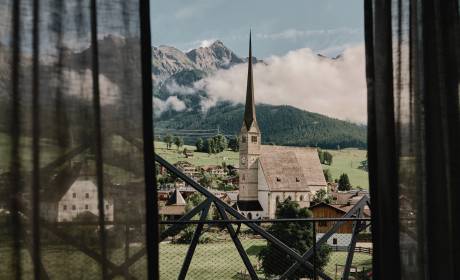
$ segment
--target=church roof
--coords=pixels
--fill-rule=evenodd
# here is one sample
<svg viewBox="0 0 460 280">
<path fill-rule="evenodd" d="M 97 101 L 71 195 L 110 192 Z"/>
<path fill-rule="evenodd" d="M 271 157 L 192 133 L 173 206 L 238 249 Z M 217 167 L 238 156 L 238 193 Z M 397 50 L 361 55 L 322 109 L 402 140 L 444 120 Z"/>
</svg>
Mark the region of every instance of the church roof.
<svg viewBox="0 0 460 280">
<path fill-rule="evenodd" d="M 166 204 L 167 205 L 186 205 L 186 202 L 179 190 L 176 188 L 175 190 L 168 200 Z"/>
<path fill-rule="evenodd" d="M 249 45 L 248 70 L 247 85 L 246 100 L 244 116 L 244 123 L 246 127 L 247 130 L 249 130 L 253 123 L 257 123 L 256 120 L 256 113 L 254 97 L 253 73 L 253 64 L 252 49 L 251 34 L 250 32 Z"/>
<path fill-rule="evenodd" d="M 317 152 L 316 148 L 293 147 L 261 145 L 261 155 L 259 161 L 265 177 L 268 187 L 272 191 L 310 191 L 310 187 L 323 187 L 327 186 Z"/>
<path fill-rule="evenodd" d="M 234 205 L 233 207 L 238 210 L 241 211 L 263 211 L 263 209 L 259 201 L 257 200 L 246 201 L 244 200 L 238 200 Z"/>
</svg>

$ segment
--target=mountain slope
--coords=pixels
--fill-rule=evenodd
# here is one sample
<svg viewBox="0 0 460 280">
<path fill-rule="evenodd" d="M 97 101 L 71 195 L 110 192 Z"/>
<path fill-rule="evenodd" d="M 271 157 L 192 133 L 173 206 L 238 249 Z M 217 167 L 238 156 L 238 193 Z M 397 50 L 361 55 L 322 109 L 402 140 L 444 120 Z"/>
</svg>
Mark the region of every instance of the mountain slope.
<svg viewBox="0 0 460 280">
<path fill-rule="evenodd" d="M 366 127 L 343 121 L 331 118 L 318 114 L 305 111 L 289 106 L 282 106 L 264 105 L 257 105 L 257 118 L 262 134 L 262 142 L 266 144 L 290 145 L 295 146 L 318 146 L 324 148 L 351 147 L 366 148 Z M 220 103 L 205 113 L 198 111 L 172 112 L 167 112 L 155 120 L 155 128 L 180 129 L 185 129 L 189 130 L 198 129 L 214 129 L 219 128 L 224 134 L 231 135 L 236 135 L 240 130 L 242 123 L 244 108 L 243 104 L 238 104 Z M 195 139 L 188 139 L 190 144 Z"/>
</svg>

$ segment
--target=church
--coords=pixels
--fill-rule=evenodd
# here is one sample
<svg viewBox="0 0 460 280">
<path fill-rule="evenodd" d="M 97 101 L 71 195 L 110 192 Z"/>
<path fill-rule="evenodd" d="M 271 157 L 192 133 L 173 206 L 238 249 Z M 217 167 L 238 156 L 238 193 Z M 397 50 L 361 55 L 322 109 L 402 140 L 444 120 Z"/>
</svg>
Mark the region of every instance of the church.
<svg viewBox="0 0 460 280">
<path fill-rule="evenodd" d="M 262 133 L 257 122 L 254 95 L 252 51 L 252 43 L 250 34 L 249 45 L 248 74 L 244 118 L 239 137 L 240 146 L 239 157 L 239 193 L 235 208 L 246 217 L 250 219 L 262 219 L 275 218 L 277 204 L 288 198 L 299 203 L 300 207 L 310 207 L 310 201 L 318 190 L 328 188 L 323 173 L 316 148 L 304 147 L 291 147 L 267 145 L 261 145 L 261 137 Z"/>
</svg>

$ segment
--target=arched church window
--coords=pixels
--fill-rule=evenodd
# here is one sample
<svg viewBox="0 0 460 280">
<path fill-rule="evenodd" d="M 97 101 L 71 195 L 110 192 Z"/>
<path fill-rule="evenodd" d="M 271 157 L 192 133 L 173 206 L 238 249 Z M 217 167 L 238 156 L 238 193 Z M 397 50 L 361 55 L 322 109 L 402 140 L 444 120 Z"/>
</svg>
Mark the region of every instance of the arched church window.
<svg viewBox="0 0 460 280">
<path fill-rule="evenodd" d="M 280 202 L 280 196 L 276 196 L 276 204 L 277 206 Z"/>
<path fill-rule="evenodd" d="M 242 143 L 246 143 L 247 139 L 246 136 L 242 136 L 241 141 Z"/>
<path fill-rule="evenodd" d="M 247 216 L 248 219 L 252 219 L 252 213 L 248 213 Z"/>
<path fill-rule="evenodd" d="M 303 195 L 300 195 L 299 201 L 303 201 L 304 197 Z"/>
<path fill-rule="evenodd" d="M 253 143 L 257 143 L 257 136 L 251 136 L 251 142 Z"/>
</svg>

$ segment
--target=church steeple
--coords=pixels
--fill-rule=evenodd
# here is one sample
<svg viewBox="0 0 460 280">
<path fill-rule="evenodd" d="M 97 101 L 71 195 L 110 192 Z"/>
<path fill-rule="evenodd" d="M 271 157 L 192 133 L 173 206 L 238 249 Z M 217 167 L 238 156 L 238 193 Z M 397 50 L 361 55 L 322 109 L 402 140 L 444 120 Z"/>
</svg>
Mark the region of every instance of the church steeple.
<svg viewBox="0 0 460 280">
<path fill-rule="evenodd" d="M 258 201 L 258 164 L 261 151 L 261 133 L 257 124 L 254 98 L 252 50 L 251 34 L 250 32 L 249 43 L 248 74 L 247 81 L 246 104 L 245 106 L 244 119 L 240 132 L 239 139 L 240 139 L 239 150 L 240 163 L 239 164 L 239 186 L 238 209 L 241 211 L 246 211 L 243 209 L 253 209 L 249 211 L 260 211 L 255 209 L 263 210 Z"/>
<path fill-rule="evenodd" d="M 249 46 L 248 69 L 247 86 L 246 99 L 244 118 L 244 122 L 246 126 L 247 129 L 249 130 L 252 124 L 257 122 L 256 121 L 256 116 L 254 96 L 253 73 L 252 60 L 252 47 L 251 32 L 250 30 L 249 42 Z"/>
</svg>

